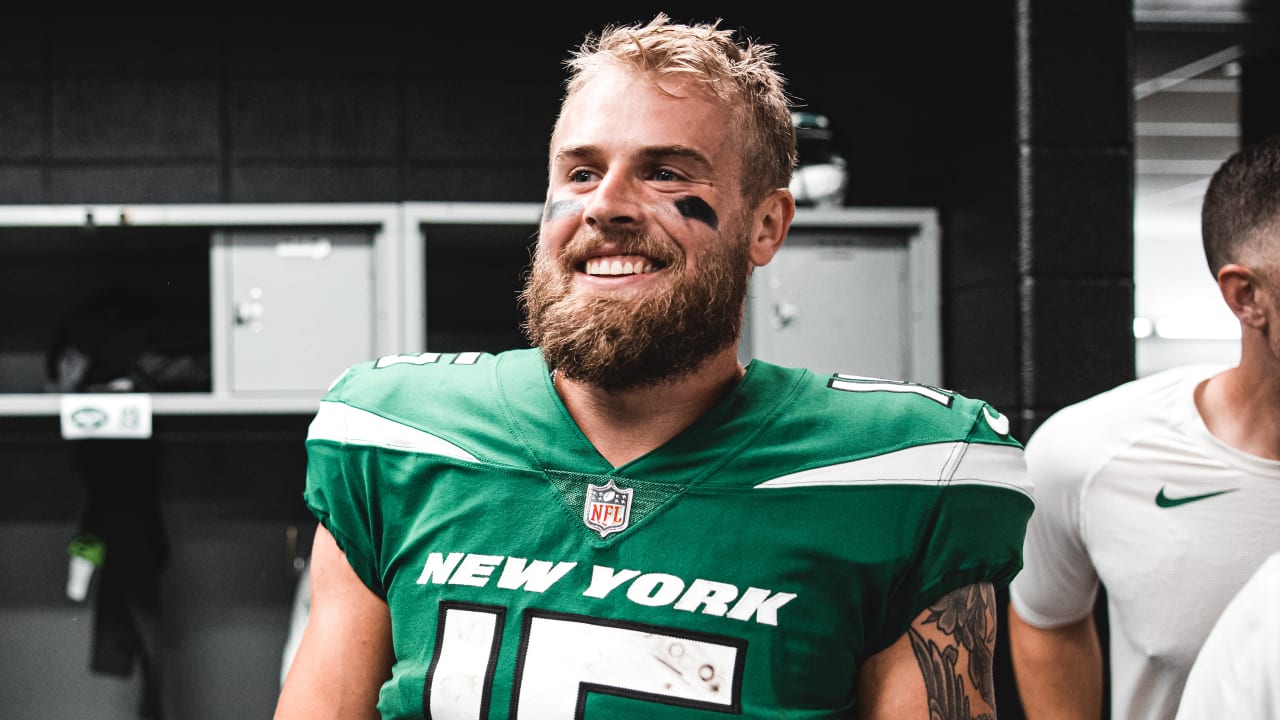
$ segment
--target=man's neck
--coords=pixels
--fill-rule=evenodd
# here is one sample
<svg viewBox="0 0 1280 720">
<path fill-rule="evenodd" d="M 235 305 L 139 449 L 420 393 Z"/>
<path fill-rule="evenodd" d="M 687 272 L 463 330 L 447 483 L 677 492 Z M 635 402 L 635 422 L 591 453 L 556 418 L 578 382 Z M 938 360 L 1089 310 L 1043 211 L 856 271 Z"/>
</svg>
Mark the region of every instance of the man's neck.
<svg viewBox="0 0 1280 720">
<path fill-rule="evenodd" d="M 616 467 L 647 454 L 677 435 L 709 410 L 736 387 L 743 376 L 744 369 L 737 359 L 736 346 L 711 358 L 696 370 L 676 379 L 643 387 L 611 392 L 558 375 L 553 378 L 557 393 L 582 432 L 604 458 Z"/>
<path fill-rule="evenodd" d="M 1264 358 L 1242 358 L 1240 365 L 1217 375 L 1200 384 L 1195 395 L 1197 409 L 1210 433 L 1228 445 L 1248 454 L 1272 460 L 1280 460 L 1280 368 L 1269 354 Z"/>
</svg>

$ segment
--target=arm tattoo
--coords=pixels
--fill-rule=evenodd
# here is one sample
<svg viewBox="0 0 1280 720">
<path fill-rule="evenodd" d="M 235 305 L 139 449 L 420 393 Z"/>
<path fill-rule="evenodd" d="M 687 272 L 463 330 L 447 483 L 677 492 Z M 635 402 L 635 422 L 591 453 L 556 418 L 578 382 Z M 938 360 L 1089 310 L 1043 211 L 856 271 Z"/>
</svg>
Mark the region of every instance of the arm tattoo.
<svg viewBox="0 0 1280 720">
<path fill-rule="evenodd" d="M 914 623 L 908 631 L 916 658 L 923 675 L 929 700 L 931 720 L 969 720 L 974 717 L 971 713 L 969 696 L 966 690 L 965 676 L 989 708 L 994 708 L 995 704 L 992 670 L 996 625 L 994 588 L 988 583 L 978 583 L 961 588 L 946 595 L 930 608 L 923 624 L 935 625 L 935 637 L 926 637 Z M 965 660 L 965 675 L 956 670 L 962 656 Z M 994 718 L 993 714 L 984 713 L 978 718 Z"/>
</svg>

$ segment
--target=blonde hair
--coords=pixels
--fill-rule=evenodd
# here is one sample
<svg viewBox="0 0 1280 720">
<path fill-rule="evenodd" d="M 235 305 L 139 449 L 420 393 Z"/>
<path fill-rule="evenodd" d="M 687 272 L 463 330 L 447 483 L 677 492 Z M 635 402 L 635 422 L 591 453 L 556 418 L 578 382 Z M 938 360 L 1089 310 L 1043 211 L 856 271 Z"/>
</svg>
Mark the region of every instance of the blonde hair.
<svg viewBox="0 0 1280 720">
<path fill-rule="evenodd" d="M 720 28 L 718 23 L 674 24 L 661 12 L 645 25 L 607 26 L 599 35 L 589 34 L 564 63 L 570 71 L 561 108 L 602 68 L 620 66 L 660 77 L 676 76 L 695 80 L 715 96 L 743 108 L 736 128 L 743 134 L 739 143 L 743 161 L 742 191 L 745 198 L 758 202 L 774 189 L 787 187 L 797 163 L 796 135 L 791 114 L 791 100 L 785 89 L 785 79 L 775 65 L 775 46 L 750 39 L 735 41 L 734 31 Z"/>
</svg>

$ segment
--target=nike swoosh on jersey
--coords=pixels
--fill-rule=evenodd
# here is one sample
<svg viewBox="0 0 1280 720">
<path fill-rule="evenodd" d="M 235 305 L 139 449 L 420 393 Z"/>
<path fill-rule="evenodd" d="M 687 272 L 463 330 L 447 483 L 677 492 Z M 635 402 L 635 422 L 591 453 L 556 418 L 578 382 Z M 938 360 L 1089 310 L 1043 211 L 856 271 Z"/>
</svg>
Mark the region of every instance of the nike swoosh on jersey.
<svg viewBox="0 0 1280 720">
<path fill-rule="evenodd" d="M 1155 499 L 1156 505 L 1162 508 L 1170 508 L 1236 491 L 1236 489 L 1230 489 L 1183 497 L 1169 497 L 1165 492 L 1165 488 L 1162 486 Z"/>
</svg>

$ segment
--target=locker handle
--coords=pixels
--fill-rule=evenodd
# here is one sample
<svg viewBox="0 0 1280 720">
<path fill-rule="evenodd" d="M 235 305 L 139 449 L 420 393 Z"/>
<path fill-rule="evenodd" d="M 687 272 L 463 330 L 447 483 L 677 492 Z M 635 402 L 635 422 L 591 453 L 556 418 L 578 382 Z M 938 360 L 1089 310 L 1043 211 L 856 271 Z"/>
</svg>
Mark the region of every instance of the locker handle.
<svg viewBox="0 0 1280 720">
<path fill-rule="evenodd" d="M 783 329 L 792 323 L 795 319 L 798 313 L 798 308 L 795 304 L 784 301 L 774 302 L 772 307 L 773 313 L 773 325 L 775 329 Z"/>
<path fill-rule="evenodd" d="M 264 312 L 264 308 L 261 302 L 249 300 L 244 300 L 236 303 L 234 310 L 234 317 L 236 325 L 246 325 L 261 321 Z"/>
</svg>

